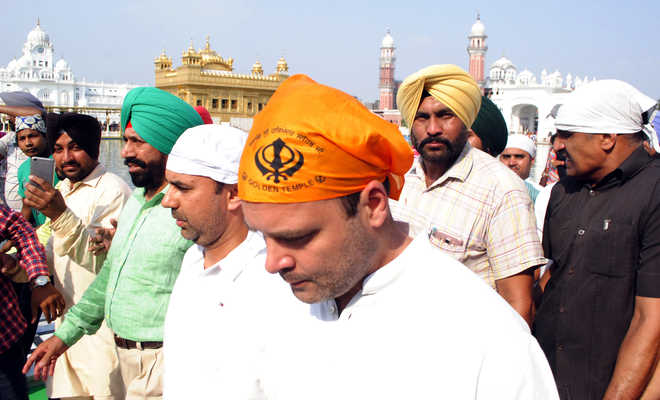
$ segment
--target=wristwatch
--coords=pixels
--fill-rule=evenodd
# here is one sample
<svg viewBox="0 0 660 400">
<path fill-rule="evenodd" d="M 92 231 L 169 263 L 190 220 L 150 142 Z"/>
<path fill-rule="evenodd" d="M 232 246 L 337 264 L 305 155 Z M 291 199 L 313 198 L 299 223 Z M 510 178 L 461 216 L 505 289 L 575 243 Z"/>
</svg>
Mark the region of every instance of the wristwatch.
<svg viewBox="0 0 660 400">
<path fill-rule="evenodd" d="M 39 276 L 32 281 L 33 285 L 33 288 L 40 287 L 41 287 L 49 283 L 50 283 L 50 278 L 47 276 L 42 276 Z"/>
</svg>

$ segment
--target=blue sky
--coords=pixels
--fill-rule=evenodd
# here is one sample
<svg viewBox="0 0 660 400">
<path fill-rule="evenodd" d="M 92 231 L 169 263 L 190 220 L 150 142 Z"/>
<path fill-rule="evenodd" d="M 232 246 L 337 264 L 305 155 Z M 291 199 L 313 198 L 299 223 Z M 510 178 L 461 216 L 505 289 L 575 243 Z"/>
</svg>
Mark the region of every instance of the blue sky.
<svg viewBox="0 0 660 400">
<path fill-rule="evenodd" d="M 467 69 L 467 35 L 478 11 L 486 27 L 488 50 L 487 66 L 505 54 L 520 70 L 528 68 L 539 77 L 542 69 L 580 76 L 624 79 L 655 99 L 660 98 L 660 5 L 655 1 L 596 1 L 570 2 L 498 1 L 448 2 L 419 0 L 414 2 L 394 1 L 367 2 L 353 1 L 229 1 L 117 0 L 105 2 L 90 0 L 35 1 L 23 0 L 6 7 L 0 30 L 3 40 L 0 64 L 4 66 L 14 57 L 19 56 L 26 37 L 40 16 L 42 28 L 51 36 L 57 56 L 67 59 L 77 78 L 153 85 L 153 60 L 164 48 L 177 66 L 181 55 L 193 39 L 196 48 L 203 47 L 206 35 L 210 35 L 212 48 L 225 58 L 234 57 L 235 72 L 248 73 L 257 58 L 263 63 L 265 73 L 273 73 L 278 57 L 285 55 L 292 73 L 305 73 L 322 83 L 333 86 L 369 101 L 377 99 L 379 45 L 386 29 L 390 27 L 397 49 L 396 79 L 400 79 L 429 64 L 453 63 Z"/>
</svg>

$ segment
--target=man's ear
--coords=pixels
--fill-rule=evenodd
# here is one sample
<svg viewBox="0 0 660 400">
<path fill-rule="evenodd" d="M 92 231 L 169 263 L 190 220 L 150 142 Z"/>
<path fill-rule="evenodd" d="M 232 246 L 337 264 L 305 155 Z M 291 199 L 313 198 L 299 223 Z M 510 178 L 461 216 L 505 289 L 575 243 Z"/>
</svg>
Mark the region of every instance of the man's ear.
<svg viewBox="0 0 660 400">
<path fill-rule="evenodd" d="M 360 201 L 359 206 L 364 212 L 364 218 L 366 218 L 368 225 L 374 228 L 378 228 L 382 226 L 388 218 L 389 210 L 388 195 L 382 183 L 377 180 L 371 180 L 362 191 L 360 195 Z"/>
<path fill-rule="evenodd" d="M 612 151 L 616 144 L 617 140 L 617 135 L 615 134 L 601 134 L 600 137 L 600 146 L 605 152 L 609 152 Z"/>
<path fill-rule="evenodd" d="M 227 206 L 229 211 L 234 211 L 240 208 L 241 204 L 241 200 L 238 196 L 238 188 L 237 184 L 225 184 L 226 193 L 227 199 Z"/>
</svg>

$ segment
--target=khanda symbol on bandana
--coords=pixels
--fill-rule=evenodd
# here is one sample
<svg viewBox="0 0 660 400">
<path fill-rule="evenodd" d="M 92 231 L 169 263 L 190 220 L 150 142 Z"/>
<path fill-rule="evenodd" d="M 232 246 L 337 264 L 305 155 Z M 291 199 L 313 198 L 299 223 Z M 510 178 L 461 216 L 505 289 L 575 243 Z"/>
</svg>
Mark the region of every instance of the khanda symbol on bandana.
<svg viewBox="0 0 660 400">
<path fill-rule="evenodd" d="M 258 168 L 265 177 L 267 181 L 273 179 L 273 183 L 280 183 L 280 178 L 286 180 L 302 167 L 304 163 L 304 158 L 302 152 L 292 149 L 280 137 L 269 145 L 260 147 L 255 155 L 255 163 Z"/>
</svg>

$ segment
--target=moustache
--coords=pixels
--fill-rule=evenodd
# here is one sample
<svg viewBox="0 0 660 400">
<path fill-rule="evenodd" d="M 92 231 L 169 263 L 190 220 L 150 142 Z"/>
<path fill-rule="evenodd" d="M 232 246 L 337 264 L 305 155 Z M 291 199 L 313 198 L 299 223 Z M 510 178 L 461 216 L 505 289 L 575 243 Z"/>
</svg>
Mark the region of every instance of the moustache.
<svg viewBox="0 0 660 400">
<path fill-rule="evenodd" d="M 565 161 L 570 158 L 569 154 L 567 153 L 566 149 L 561 149 L 563 150 L 559 150 L 556 154 L 557 156 L 557 160 L 564 161 Z"/>
<path fill-rule="evenodd" d="M 129 164 L 133 164 L 138 166 L 142 168 L 146 168 L 147 166 L 145 162 L 136 158 L 132 157 L 131 157 L 124 159 L 124 163 L 127 167 Z"/>
<path fill-rule="evenodd" d="M 444 144 L 450 152 L 451 151 L 453 150 L 451 142 L 447 139 L 442 137 L 427 137 L 420 142 L 417 149 L 420 153 L 424 146 L 431 143 L 435 143 Z"/>
<path fill-rule="evenodd" d="M 171 212 L 172 217 L 176 220 L 184 221 L 184 222 L 188 220 L 173 209 Z"/>
<path fill-rule="evenodd" d="M 80 167 L 80 166 L 77 162 L 73 162 L 73 161 L 71 162 L 67 162 L 62 164 L 61 168 L 68 167 L 66 166 L 76 167 Z"/>
</svg>

